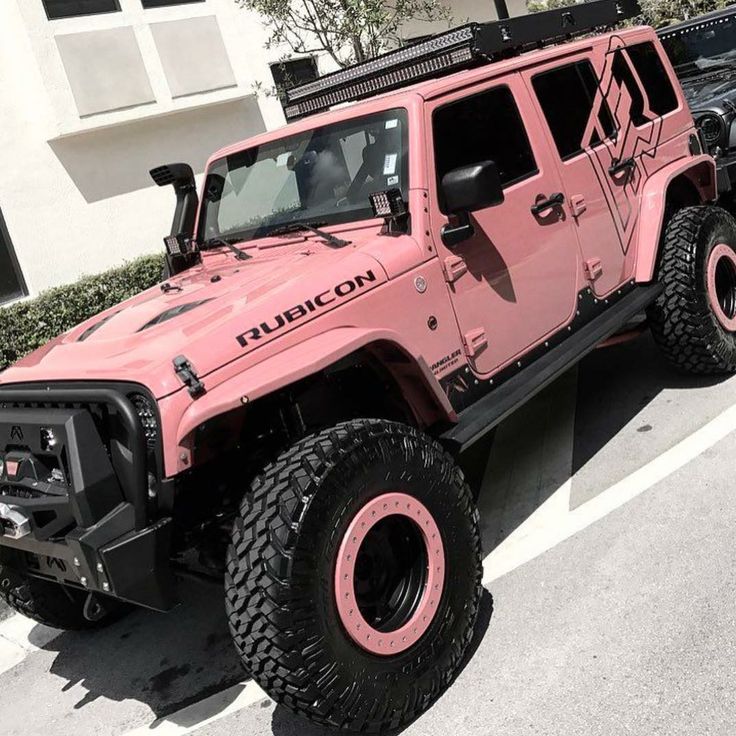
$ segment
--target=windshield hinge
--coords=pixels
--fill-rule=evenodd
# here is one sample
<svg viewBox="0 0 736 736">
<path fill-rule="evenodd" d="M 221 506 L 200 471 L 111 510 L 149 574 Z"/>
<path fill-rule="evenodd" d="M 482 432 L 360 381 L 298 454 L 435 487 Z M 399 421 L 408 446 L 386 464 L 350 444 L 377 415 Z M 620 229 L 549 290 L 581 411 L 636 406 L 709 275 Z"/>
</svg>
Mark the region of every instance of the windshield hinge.
<svg viewBox="0 0 736 736">
<path fill-rule="evenodd" d="M 445 274 L 445 278 L 448 283 L 453 283 L 468 271 L 467 265 L 464 259 L 458 256 L 449 256 L 444 259 L 443 268 Z"/>
<path fill-rule="evenodd" d="M 173 363 L 176 373 L 184 385 L 187 386 L 189 393 L 195 399 L 203 395 L 206 391 L 204 383 L 199 380 L 197 373 L 190 361 L 183 354 L 174 358 Z"/>
</svg>

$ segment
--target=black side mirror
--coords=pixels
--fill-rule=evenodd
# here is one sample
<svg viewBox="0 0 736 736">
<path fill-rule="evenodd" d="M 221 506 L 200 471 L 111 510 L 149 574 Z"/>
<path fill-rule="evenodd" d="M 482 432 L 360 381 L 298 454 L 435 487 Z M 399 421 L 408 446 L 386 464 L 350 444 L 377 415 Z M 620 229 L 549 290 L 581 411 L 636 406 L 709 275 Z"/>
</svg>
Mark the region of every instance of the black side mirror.
<svg viewBox="0 0 736 736">
<path fill-rule="evenodd" d="M 172 275 L 183 271 L 197 261 L 197 255 L 192 245 L 196 216 L 199 204 L 193 170 L 188 164 L 180 163 L 174 163 L 153 168 L 150 172 L 151 177 L 158 186 L 173 186 L 176 194 L 176 207 L 172 223 L 170 236 L 164 239 L 167 250 L 167 264 L 168 272 Z"/>
<path fill-rule="evenodd" d="M 499 173 L 494 161 L 483 161 L 475 164 L 458 168 L 446 173 L 441 182 L 441 189 L 447 212 L 457 217 L 458 225 L 447 225 L 442 229 L 441 236 L 444 244 L 448 247 L 452 247 L 472 236 L 475 231 L 469 219 L 469 212 L 500 204 L 505 200 Z"/>
</svg>

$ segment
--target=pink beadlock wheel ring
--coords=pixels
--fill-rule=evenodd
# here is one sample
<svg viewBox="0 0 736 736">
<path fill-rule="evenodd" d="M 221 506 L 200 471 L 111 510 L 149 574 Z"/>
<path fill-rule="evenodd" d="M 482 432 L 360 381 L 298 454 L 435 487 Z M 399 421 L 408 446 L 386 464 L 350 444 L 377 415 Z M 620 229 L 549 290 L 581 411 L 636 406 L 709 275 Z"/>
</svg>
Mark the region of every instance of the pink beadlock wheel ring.
<svg viewBox="0 0 736 736">
<path fill-rule="evenodd" d="M 716 317 L 723 327 L 730 331 L 736 331 L 736 252 L 728 245 L 722 243 L 716 245 L 709 254 L 707 270 L 707 291 L 710 304 Z"/>
<path fill-rule="evenodd" d="M 428 509 L 416 499 L 405 493 L 391 492 L 372 499 L 353 518 L 340 544 L 335 569 L 335 591 L 337 611 L 347 633 L 356 644 L 374 654 L 388 656 L 403 652 L 415 644 L 425 633 L 436 615 L 444 588 L 445 568 L 444 547 L 438 526 Z"/>
</svg>

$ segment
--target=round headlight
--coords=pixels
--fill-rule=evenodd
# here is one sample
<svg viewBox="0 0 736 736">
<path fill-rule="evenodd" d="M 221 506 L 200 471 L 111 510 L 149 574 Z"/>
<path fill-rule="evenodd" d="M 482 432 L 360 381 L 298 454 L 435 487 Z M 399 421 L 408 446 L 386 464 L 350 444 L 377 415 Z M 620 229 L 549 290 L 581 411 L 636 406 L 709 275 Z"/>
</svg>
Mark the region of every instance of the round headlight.
<svg viewBox="0 0 736 736">
<path fill-rule="evenodd" d="M 157 416 L 155 409 L 151 401 L 146 397 L 140 394 L 134 394 L 129 397 L 133 404 L 142 426 L 148 448 L 155 448 L 158 441 L 159 432 Z"/>
<path fill-rule="evenodd" d="M 724 124 L 722 118 L 716 114 L 708 114 L 702 116 L 697 119 L 697 126 L 701 132 L 705 141 L 708 146 L 713 146 L 717 144 L 721 141 L 724 129 Z"/>
</svg>

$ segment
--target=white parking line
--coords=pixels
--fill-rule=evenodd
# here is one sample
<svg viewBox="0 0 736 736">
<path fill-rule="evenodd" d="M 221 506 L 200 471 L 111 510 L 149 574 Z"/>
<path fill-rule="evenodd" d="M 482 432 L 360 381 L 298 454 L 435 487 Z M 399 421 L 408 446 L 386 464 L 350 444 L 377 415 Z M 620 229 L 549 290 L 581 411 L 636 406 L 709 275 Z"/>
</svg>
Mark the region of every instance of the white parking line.
<svg viewBox="0 0 736 736">
<path fill-rule="evenodd" d="M 151 736 L 151 731 L 155 732 L 155 736 L 183 736 L 267 698 L 267 694 L 253 681 L 234 686 L 184 708 L 171 715 L 130 731 L 124 736 Z"/>
<path fill-rule="evenodd" d="M 484 562 L 484 585 L 526 563 L 599 520 L 671 475 L 736 430 L 736 405 L 730 407 L 708 423 L 656 458 L 587 502 L 573 510 L 569 510 L 571 481 L 567 481 L 534 513 L 487 556 Z"/>
<path fill-rule="evenodd" d="M 33 621 L 17 613 L 0 623 L 0 676 L 24 660 L 27 655 L 45 645 L 62 632 L 56 630 L 40 626 Z M 30 633 L 34 632 L 34 643 L 30 642 Z"/>
</svg>

